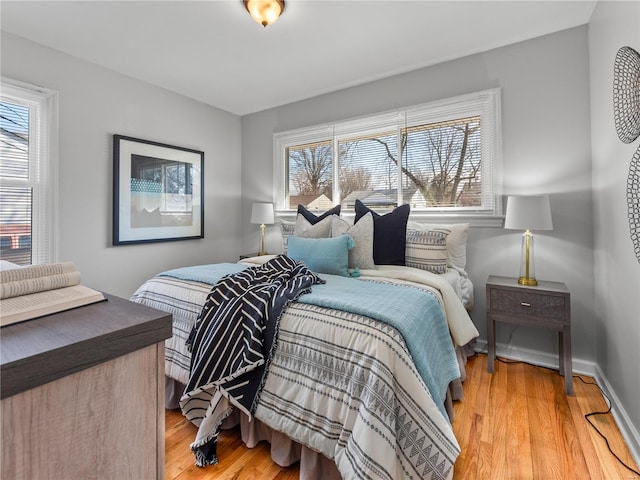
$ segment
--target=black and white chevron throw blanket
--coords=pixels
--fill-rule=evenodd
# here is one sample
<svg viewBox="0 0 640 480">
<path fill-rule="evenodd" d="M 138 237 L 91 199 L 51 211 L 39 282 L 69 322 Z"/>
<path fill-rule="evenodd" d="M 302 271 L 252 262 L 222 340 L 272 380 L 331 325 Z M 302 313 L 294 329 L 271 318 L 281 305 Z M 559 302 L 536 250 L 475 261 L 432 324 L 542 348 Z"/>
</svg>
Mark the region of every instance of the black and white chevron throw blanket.
<svg viewBox="0 0 640 480">
<path fill-rule="evenodd" d="M 325 282 L 302 264 L 282 255 L 261 265 L 222 277 L 211 290 L 187 341 L 187 345 L 191 352 L 191 361 L 189 382 L 180 401 L 183 414 L 199 428 L 196 438 L 191 446 L 196 458 L 196 465 L 203 466 L 217 463 L 216 443 L 222 421 L 237 407 L 251 418 L 255 410 L 275 343 L 280 316 L 288 303 L 311 291 L 311 285 Z"/>
</svg>

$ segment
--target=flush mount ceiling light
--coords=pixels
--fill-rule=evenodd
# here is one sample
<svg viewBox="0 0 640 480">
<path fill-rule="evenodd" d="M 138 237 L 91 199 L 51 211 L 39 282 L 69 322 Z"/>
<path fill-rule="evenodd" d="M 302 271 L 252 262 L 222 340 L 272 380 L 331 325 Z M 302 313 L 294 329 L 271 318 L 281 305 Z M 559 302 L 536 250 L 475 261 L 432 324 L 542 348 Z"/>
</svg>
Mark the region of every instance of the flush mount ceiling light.
<svg viewBox="0 0 640 480">
<path fill-rule="evenodd" d="M 282 13 L 285 7 L 285 0 L 243 0 L 243 4 L 254 20 L 265 27 L 272 24 L 277 21 L 277 20 Z"/>
</svg>

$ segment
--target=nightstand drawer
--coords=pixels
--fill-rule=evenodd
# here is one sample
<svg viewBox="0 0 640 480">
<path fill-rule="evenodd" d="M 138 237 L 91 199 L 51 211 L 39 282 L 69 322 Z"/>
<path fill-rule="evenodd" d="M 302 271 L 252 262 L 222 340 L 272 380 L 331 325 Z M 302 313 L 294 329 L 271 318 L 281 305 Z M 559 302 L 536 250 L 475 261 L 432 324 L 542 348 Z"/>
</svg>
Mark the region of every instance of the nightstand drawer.
<svg viewBox="0 0 640 480">
<path fill-rule="evenodd" d="M 565 321 L 566 303 L 566 297 L 537 293 L 489 288 L 489 303 L 491 311 L 497 313 L 508 313 L 520 315 L 528 315 L 540 317 L 550 320 Z"/>
</svg>

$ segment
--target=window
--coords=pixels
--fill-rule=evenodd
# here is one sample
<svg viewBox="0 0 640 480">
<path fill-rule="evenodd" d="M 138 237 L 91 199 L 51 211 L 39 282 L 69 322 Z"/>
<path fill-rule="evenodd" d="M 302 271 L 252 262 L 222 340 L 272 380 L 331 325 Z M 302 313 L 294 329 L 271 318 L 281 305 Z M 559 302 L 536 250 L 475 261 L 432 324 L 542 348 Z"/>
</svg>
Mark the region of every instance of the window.
<svg viewBox="0 0 640 480">
<path fill-rule="evenodd" d="M 57 96 L 54 92 L 3 80 L 0 107 L 0 234 L 2 240 L 0 258 L 22 265 L 47 263 L 53 261 L 53 216 L 55 201 L 54 183 L 55 165 L 54 147 L 55 143 L 55 120 L 57 116 Z"/>
<path fill-rule="evenodd" d="M 413 216 L 422 217 L 434 216 L 476 219 L 498 217 L 501 213 L 501 203 L 498 198 L 500 163 L 499 88 L 377 115 L 305 129 L 279 133 L 274 136 L 275 166 L 275 202 L 279 212 L 293 211 L 301 204 L 312 210 L 324 210 L 341 203 L 344 210 L 351 211 L 356 199 L 379 211 L 389 210 L 401 204 L 410 203 Z"/>
</svg>

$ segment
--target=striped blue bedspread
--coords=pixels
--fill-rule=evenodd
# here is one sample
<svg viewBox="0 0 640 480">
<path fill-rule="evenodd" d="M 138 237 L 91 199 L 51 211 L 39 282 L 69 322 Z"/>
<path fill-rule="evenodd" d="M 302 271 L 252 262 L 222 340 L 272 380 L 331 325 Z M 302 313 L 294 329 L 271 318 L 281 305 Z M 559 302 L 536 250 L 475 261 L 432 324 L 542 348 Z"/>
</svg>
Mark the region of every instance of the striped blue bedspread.
<svg viewBox="0 0 640 480">
<path fill-rule="evenodd" d="M 430 292 L 419 288 L 380 282 L 376 282 L 325 274 L 320 275 L 327 282 L 322 285 L 313 285 L 311 293 L 300 296 L 297 302 L 340 310 L 369 317 L 388 324 L 398 330 L 402 335 L 417 369 L 444 417 L 448 418 L 444 406 L 447 388 L 450 382 L 460 376 L 458 363 L 444 314 L 437 298 Z M 164 272 L 158 275 L 202 282 L 214 285 L 222 276 L 240 271 L 248 267 L 247 265 L 227 263 L 180 268 Z"/>
</svg>

